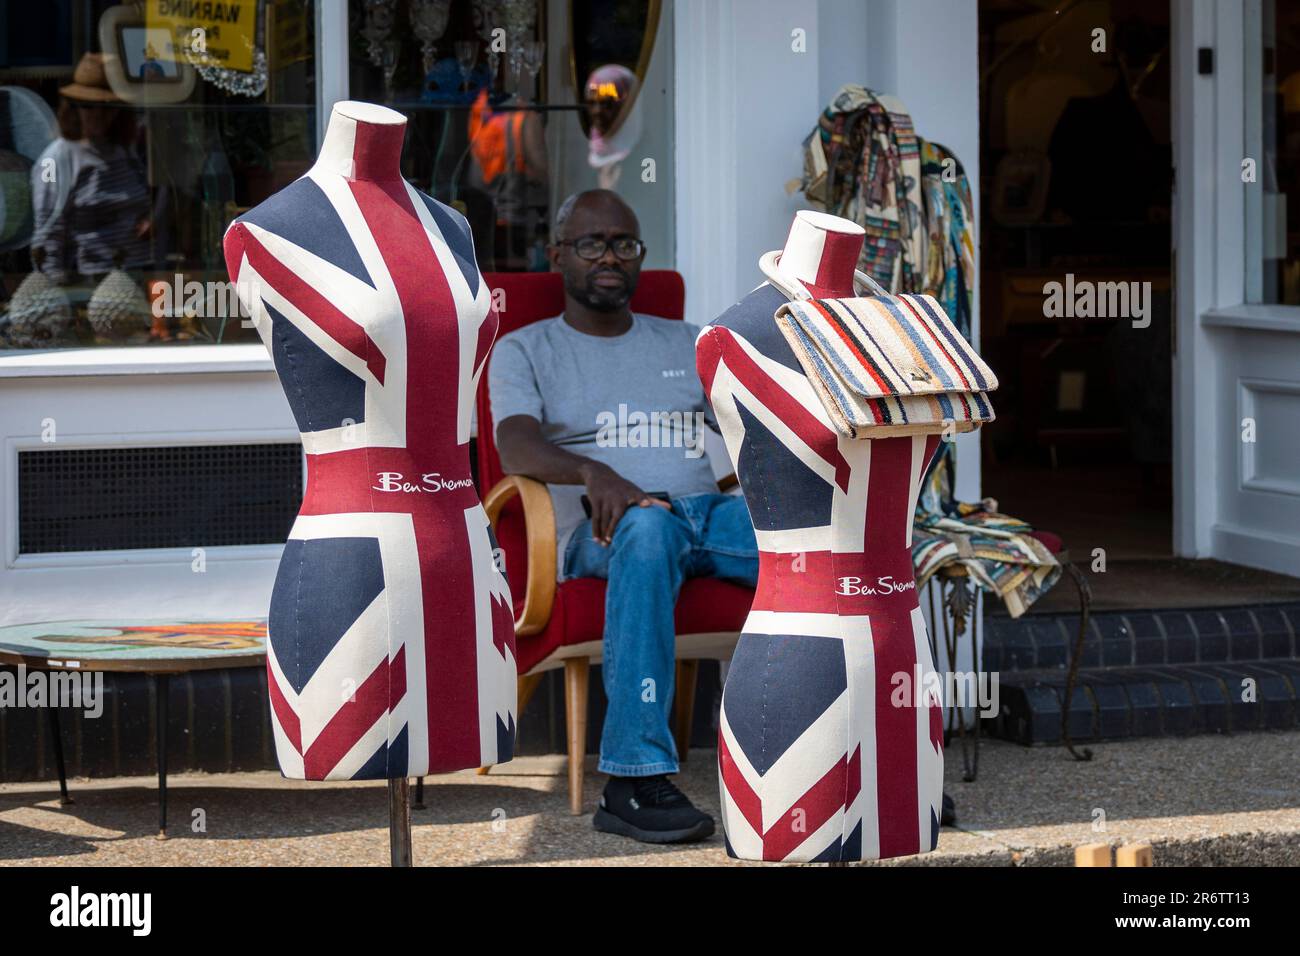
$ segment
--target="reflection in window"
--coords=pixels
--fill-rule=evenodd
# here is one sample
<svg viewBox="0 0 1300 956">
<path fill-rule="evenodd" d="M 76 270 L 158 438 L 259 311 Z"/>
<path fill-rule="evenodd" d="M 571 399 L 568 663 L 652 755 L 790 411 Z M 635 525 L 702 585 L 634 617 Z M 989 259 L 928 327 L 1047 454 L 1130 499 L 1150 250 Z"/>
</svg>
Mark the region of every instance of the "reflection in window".
<svg viewBox="0 0 1300 956">
<path fill-rule="evenodd" d="M 462 211 L 472 225 L 478 261 L 485 271 L 538 271 L 548 269 L 546 253 L 553 210 L 569 193 L 597 186 L 618 189 L 640 215 L 653 266 L 671 264 L 671 186 L 640 172 L 646 154 L 662 161 L 669 151 L 671 62 L 667 48 L 656 64 L 655 88 L 648 98 L 644 86 L 660 24 L 660 0 L 349 0 L 350 98 L 388 105 L 409 117 L 402 171 L 417 187 Z"/>
<path fill-rule="evenodd" d="M 546 132 L 551 114 L 564 108 L 546 104 L 544 0 L 349 0 L 350 97 L 386 105 L 409 117 L 402 172 L 416 187 L 459 209 L 471 223 L 478 261 L 486 271 L 545 270 L 552 185 Z"/>
<path fill-rule="evenodd" d="M 5 4 L 0 34 L 25 39 L 0 50 L 0 348 L 22 349 L 193 342 L 256 342 L 256 332 L 230 311 L 221 241 L 227 222 L 306 172 L 315 153 L 314 4 L 311 0 L 258 0 L 227 6 L 239 16 L 215 20 L 215 6 L 112 3 L 105 0 L 51 0 L 41 4 Z"/>
<path fill-rule="evenodd" d="M 220 242 L 228 222 L 305 174 L 316 156 L 316 0 L 251 0 L 225 5 L 93 0 L 43 0 L 0 5 L 0 349 L 257 342 L 256 332 L 232 307 Z M 673 242 L 671 27 L 654 0 L 331 0 L 319 10 L 322 31 L 347 32 L 349 97 L 397 108 L 409 118 L 402 170 L 414 186 L 461 210 L 472 224 L 479 263 L 485 271 L 545 270 L 552 211 L 571 192 L 606 184 L 617 190 L 639 214 L 649 268 L 671 267 Z M 219 8 L 237 18 L 204 21 Z"/>
</svg>

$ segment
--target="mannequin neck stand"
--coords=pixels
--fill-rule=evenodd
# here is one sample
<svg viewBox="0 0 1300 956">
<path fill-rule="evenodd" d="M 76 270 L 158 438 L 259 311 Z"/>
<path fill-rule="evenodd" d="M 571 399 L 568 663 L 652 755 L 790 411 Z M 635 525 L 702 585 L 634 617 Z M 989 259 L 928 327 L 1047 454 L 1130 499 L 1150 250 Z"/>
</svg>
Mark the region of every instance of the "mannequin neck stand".
<svg viewBox="0 0 1300 956">
<path fill-rule="evenodd" d="M 341 176 L 352 181 L 386 182 L 402 179 L 400 162 L 406 127 L 406 118 L 401 114 L 385 107 L 353 101 L 344 101 L 334 105 L 319 155 L 313 169 Z"/>
<path fill-rule="evenodd" d="M 813 296 L 819 298 L 850 297 L 855 295 L 854 275 L 860 256 L 866 232 L 855 223 L 829 214 L 801 210 L 795 217 L 778 265 L 780 272 L 802 282 Z"/>
</svg>

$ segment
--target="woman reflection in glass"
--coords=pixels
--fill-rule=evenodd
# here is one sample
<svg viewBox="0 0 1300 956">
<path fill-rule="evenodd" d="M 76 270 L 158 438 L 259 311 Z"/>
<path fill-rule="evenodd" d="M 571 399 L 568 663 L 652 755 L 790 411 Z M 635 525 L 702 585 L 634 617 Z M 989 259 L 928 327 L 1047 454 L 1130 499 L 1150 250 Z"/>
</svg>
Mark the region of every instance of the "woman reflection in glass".
<svg viewBox="0 0 1300 956">
<path fill-rule="evenodd" d="M 104 71 L 102 54 L 87 54 L 76 67 L 74 82 L 59 89 L 62 98 L 57 116 L 61 135 L 46 148 L 31 169 L 35 229 L 31 246 L 33 263 L 53 280 L 63 285 L 78 274 L 93 283 L 118 265 L 127 269 L 149 267 L 150 200 L 144 167 L 134 149 L 136 119 L 111 89 Z"/>
</svg>

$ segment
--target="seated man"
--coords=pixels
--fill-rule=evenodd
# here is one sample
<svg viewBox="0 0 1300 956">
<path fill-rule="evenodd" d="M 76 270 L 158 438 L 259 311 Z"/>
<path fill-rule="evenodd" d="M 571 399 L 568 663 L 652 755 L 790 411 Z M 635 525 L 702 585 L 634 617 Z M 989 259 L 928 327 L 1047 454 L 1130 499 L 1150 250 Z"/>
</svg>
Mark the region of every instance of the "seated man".
<svg viewBox="0 0 1300 956">
<path fill-rule="evenodd" d="M 562 577 L 598 577 L 608 580 L 602 670 L 608 705 L 602 734 L 599 770 L 610 775 L 593 822 L 596 829 L 655 843 L 696 841 L 712 835 L 715 825 L 666 776 L 678 771 L 678 755 L 668 719 L 674 688 L 674 608 L 683 580 L 689 576 L 711 576 L 755 584 L 758 548 L 743 498 L 720 494 L 702 444 L 707 403 L 695 367 L 695 325 L 631 313 L 629 307 L 645 252 L 635 213 L 612 191 L 593 190 L 569 198 L 557 213 L 549 259 L 565 281 L 565 313 L 509 334 L 496 343 L 489 374 L 496 437 L 503 469 L 550 484 L 555 507 Z"/>
</svg>

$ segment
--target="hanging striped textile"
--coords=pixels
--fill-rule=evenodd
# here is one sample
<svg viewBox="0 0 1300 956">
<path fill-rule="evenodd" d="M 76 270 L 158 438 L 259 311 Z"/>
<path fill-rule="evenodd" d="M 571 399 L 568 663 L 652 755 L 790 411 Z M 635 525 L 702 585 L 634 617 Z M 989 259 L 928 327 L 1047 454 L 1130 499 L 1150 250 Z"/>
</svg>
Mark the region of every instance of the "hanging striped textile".
<svg viewBox="0 0 1300 956">
<path fill-rule="evenodd" d="M 921 182 L 921 147 L 905 105 L 895 97 L 879 94 L 858 85 L 846 85 L 840 89 L 805 142 L 805 160 L 802 187 L 808 200 L 820 209 L 859 224 L 867 233 L 858 267 L 892 292 L 921 292 L 926 270 L 927 241 Z"/>
</svg>

